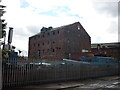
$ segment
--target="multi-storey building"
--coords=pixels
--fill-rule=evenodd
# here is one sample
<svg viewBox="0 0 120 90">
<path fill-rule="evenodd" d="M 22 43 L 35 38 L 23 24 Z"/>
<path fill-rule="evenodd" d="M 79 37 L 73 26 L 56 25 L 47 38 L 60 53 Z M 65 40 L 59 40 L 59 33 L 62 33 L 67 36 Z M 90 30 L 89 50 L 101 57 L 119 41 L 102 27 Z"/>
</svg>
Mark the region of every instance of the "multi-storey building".
<svg viewBox="0 0 120 90">
<path fill-rule="evenodd" d="M 78 22 L 71 24 L 55 28 L 50 27 L 48 28 L 43 27 L 41 30 L 41 32 L 33 36 L 29 37 L 29 46 L 28 57 L 31 59 L 49 59 L 51 60 L 60 59 L 58 60 L 66 58 L 74 59 L 78 60 L 79 59 L 82 52 L 87 52 L 91 50 L 91 38 L 87 32 L 85 30 L 82 25 Z"/>
</svg>

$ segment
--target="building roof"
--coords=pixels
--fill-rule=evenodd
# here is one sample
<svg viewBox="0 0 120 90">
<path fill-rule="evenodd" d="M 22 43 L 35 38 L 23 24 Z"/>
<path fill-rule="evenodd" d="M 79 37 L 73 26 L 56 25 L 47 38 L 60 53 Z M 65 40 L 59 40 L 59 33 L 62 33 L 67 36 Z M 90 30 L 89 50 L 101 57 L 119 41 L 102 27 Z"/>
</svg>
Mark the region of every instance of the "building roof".
<svg viewBox="0 0 120 90">
<path fill-rule="evenodd" d="M 91 48 L 96 48 L 98 44 L 99 45 L 102 47 L 104 46 L 107 47 L 120 47 L 120 42 L 113 42 L 111 43 L 97 43 L 91 44 Z"/>
<path fill-rule="evenodd" d="M 70 24 L 61 26 L 59 27 L 53 28 L 49 30 L 47 30 L 43 32 L 40 31 L 40 32 L 30 37 L 30 38 L 41 34 L 42 33 L 47 32 L 51 32 L 59 29 L 60 30 L 61 30 L 65 28 L 69 27 L 73 25 L 80 25 L 80 28 L 81 26 L 89 37 L 91 37 L 89 35 L 80 23 L 81 22 L 77 22 Z M 48 28 L 44 27 L 42 28 L 49 29 L 49 26 Z"/>
<path fill-rule="evenodd" d="M 76 22 L 74 23 L 62 26 L 54 28 L 53 28 L 50 30 L 49 30 L 45 32 L 49 32 L 53 31 L 67 27 L 75 24 L 80 24 L 81 26 L 80 22 Z M 34 35 L 32 36 L 40 35 L 42 33 L 40 32 Z"/>
</svg>

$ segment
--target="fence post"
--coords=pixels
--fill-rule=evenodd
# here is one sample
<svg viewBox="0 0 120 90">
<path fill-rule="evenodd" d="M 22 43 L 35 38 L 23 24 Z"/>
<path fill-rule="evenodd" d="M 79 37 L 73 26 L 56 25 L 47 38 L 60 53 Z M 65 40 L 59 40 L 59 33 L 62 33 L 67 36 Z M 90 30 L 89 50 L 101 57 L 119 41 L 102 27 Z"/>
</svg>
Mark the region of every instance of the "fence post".
<svg viewBox="0 0 120 90">
<path fill-rule="evenodd" d="M 0 90 L 2 89 L 2 51 L 0 47 Z M 0 44 L 0 46 L 1 46 L 1 45 Z"/>
</svg>

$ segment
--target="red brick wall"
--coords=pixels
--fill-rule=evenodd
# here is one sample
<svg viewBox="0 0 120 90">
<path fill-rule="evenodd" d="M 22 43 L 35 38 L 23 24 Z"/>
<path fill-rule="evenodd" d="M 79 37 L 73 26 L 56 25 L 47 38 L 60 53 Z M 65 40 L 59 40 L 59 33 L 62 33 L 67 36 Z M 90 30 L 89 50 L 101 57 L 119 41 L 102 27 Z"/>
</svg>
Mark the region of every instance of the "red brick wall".
<svg viewBox="0 0 120 90">
<path fill-rule="evenodd" d="M 56 30 L 54 31 L 55 33 L 53 36 L 53 31 L 51 31 L 51 32 L 42 33 L 39 35 L 37 35 L 31 38 L 29 38 L 29 58 L 40 59 L 61 59 L 63 56 L 64 50 L 63 46 L 64 48 L 64 39 L 65 37 L 64 32 L 63 30 L 59 30 L 59 32 L 58 34 L 58 30 Z M 41 52 L 40 56 L 36 54 L 38 50 L 41 50 Z M 35 38 L 36 36 L 36 39 L 31 39 L 34 38 Z M 44 54 L 43 52 L 44 49 Z M 47 34 L 49 33 L 49 35 Z M 44 38 L 43 36 L 44 34 Z"/>
<path fill-rule="evenodd" d="M 29 53 L 28 57 L 32 59 L 50 59 L 54 60 L 58 59 L 69 58 L 69 54 L 70 52 L 72 56 L 72 53 L 81 53 L 82 49 L 86 49 L 90 50 L 91 46 L 90 36 L 89 36 L 81 25 L 80 23 L 75 23 L 73 24 L 61 27 L 55 30 L 51 31 L 47 31 L 47 32 L 36 35 L 29 38 Z M 42 51 L 41 52 L 40 57 L 37 53 L 38 50 Z M 80 26 L 80 30 L 78 30 L 78 26 Z M 44 54 L 43 52 L 44 49 Z M 58 32 L 59 30 L 59 34 Z M 53 33 L 54 31 L 54 35 Z M 48 34 L 49 32 L 49 36 Z"/>
<path fill-rule="evenodd" d="M 82 54 L 82 49 L 86 49 L 90 51 L 91 49 L 91 39 L 89 35 L 88 35 L 84 29 L 80 24 L 81 23 L 78 23 L 74 24 L 65 28 L 65 32 L 66 38 L 65 45 L 66 51 L 65 49 L 66 58 L 74 59 L 76 58 L 72 58 L 74 54 L 75 53 L 79 53 L 80 56 L 81 52 Z M 78 57 L 77 55 L 76 59 L 79 59 L 79 56 Z M 78 27 L 79 25 L 80 29 L 78 31 Z M 70 56 L 68 55 L 71 54 Z"/>
</svg>

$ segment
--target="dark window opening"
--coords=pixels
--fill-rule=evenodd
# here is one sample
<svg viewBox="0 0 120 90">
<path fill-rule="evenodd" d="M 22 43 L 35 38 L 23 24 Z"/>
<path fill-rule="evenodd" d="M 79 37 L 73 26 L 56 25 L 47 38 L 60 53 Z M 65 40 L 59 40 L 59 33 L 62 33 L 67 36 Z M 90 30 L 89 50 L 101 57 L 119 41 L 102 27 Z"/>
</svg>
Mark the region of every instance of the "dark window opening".
<svg viewBox="0 0 120 90">
<path fill-rule="evenodd" d="M 55 42 L 56 41 L 53 41 L 53 45 Z"/>
<path fill-rule="evenodd" d="M 71 31 L 68 30 L 67 32 L 69 33 Z"/>
<path fill-rule="evenodd" d="M 70 41 L 68 38 L 67 42 L 69 43 Z"/>
<path fill-rule="evenodd" d="M 46 37 L 44 35 L 43 33 L 43 37 Z"/>
<path fill-rule="evenodd" d="M 35 48 L 35 43 L 34 46 Z"/>
<path fill-rule="evenodd" d="M 59 31 L 57 31 L 58 33 L 59 35 Z"/>
<path fill-rule="evenodd" d="M 37 37 L 34 37 L 34 41 L 36 38 Z"/>
<path fill-rule="evenodd" d="M 54 48 L 53 50 L 52 48 L 52 52 L 55 52 Z"/>
<path fill-rule="evenodd" d="M 102 46 L 102 48 L 105 48 L 105 46 Z"/>
<path fill-rule="evenodd" d="M 40 35 L 37 37 L 40 38 Z"/>
<path fill-rule="evenodd" d="M 44 55 L 44 50 L 42 52 Z"/>
<path fill-rule="evenodd" d="M 49 31 L 48 34 L 47 32 L 48 36 L 50 35 Z"/>
<path fill-rule="evenodd" d="M 62 49 L 60 47 L 56 47 L 57 51 L 58 50 Z"/>
<path fill-rule="evenodd" d="M 30 53 L 32 52 L 28 51 L 29 54 L 32 54 Z"/>
<path fill-rule="evenodd" d="M 41 44 L 38 44 L 38 48 L 40 45 Z"/>
<path fill-rule="evenodd" d="M 44 46 L 44 43 L 43 44 Z"/>
<path fill-rule="evenodd" d="M 40 50 L 38 50 L 38 54 L 40 57 Z"/>
<path fill-rule="evenodd" d="M 49 52 L 49 49 L 47 49 L 47 52 Z"/>
<path fill-rule="evenodd" d="M 53 31 L 53 35 L 55 35 L 55 31 Z"/>
</svg>

